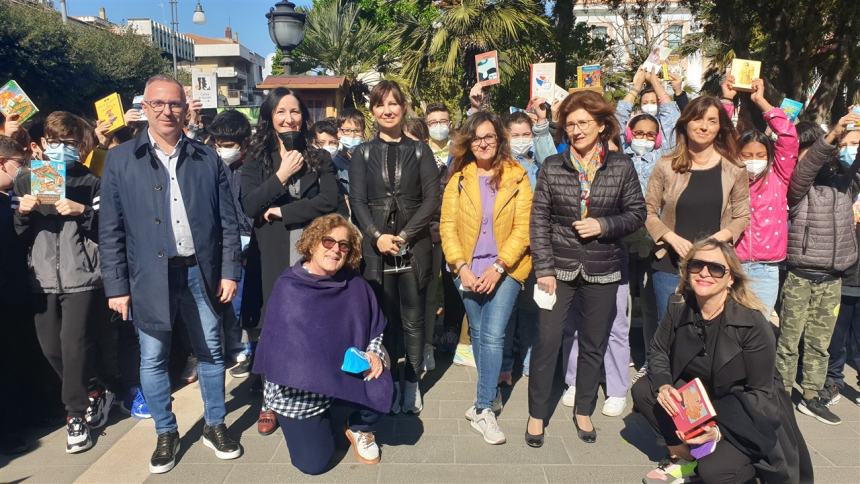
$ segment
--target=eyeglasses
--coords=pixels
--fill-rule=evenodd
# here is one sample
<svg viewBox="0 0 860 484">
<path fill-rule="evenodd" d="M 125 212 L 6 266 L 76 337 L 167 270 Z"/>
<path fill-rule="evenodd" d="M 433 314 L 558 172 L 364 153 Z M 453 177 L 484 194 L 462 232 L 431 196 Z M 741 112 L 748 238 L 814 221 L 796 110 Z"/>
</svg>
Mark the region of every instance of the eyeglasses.
<svg viewBox="0 0 860 484">
<path fill-rule="evenodd" d="M 180 114 L 187 104 L 180 102 L 168 102 L 157 100 L 153 101 L 143 101 L 143 103 L 147 105 L 156 113 L 160 113 L 164 111 L 165 107 L 169 106 L 170 110 L 175 114 Z"/>
<path fill-rule="evenodd" d="M 340 252 L 346 254 L 351 252 L 352 248 L 348 241 L 339 241 L 327 236 L 323 236 L 321 242 L 322 246 L 326 249 L 331 249 L 337 244 Z"/>
<path fill-rule="evenodd" d="M 76 145 L 77 141 L 74 139 L 62 139 L 46 138 L 46 143 L 48 148 L 54 149 L 58 149 L 62 145 Z"/>
<path fill-rule="evenodd" d="M 427 126 L 431 128 L 441 126 L 449 126 L 450 121 L 448 120 L 441 120 L 439 121 L 429 122 Z"/>
<path fill-rule="evenodd" d="M 639 139 L 645 138 L 652 141 L 656 139 L 658 133 L 653 131 L 645 131 L 637 130 L 632 132 L 634 138 Z"/>
<path fill-rule="evenodd" d="M 479 146 L 485 142 L 488 146 L 495 145 L 498 139 L 497 135 L 493 134 L 489 134 L 482 137 L 477 137 L 472 140 L 471 144 L 474 146 Z"/>
<path fill-rule="evenodd" d="M 338 131 L 342 134 L 347 135 L 358 136 L 362 134 L 362 130 L 358 129 L 354 129 L 338 128 Z"/>
<path fill-rule="evenodd" d="M 569 122 L 565 124 L 565 131 L 572 132 L 576 126 L 580 131 L 584 131 L 588 129 L 592 123 L 597 123 L 592 119 L 590 120 L 582 120 Z"/>
<path fill-rule="evenodd" d="M 728 270 L 726 266 L 715 262 L 706 261 L 695 259 L 691 259 L 687 264 L 687 271 L 691 274 L 698 274 L 702 272 L 705 267 L 707 267 L 709 275 L 715 278 L 719 279 L 724 277 Z"/>
</svg>

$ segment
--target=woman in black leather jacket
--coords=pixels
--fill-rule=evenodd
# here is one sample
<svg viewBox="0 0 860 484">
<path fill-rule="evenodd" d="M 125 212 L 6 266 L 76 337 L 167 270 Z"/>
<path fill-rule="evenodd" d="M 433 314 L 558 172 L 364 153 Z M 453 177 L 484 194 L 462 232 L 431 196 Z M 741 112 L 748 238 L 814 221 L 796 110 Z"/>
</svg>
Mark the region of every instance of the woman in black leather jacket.
<svg viewBox="0 0 860 484">
<path fill-rule="evenodd" d="M 402 125 L 407 106 L 405 96 L 398 85 L 391 81 L 382 81 L 370 92 L 370 105 L 378 126 L 378 136 L 354 149 L 349 171 L 350 201 L 354 217 L 363 235 L 364 275 L 374 289 L 389 323 L 383 342 L 394 358 L 404 352 L 399 349 L 404 346 L 407 359 L 402 410 L 406 413 L 419 413 L 423 405 L 417 379 L 423 362 L 425 293 L 432 271 L 432 244 L 430 236 L 430 222 L 438 208 L 440 197 L 437 167 L 431 150 L 426 144 L 410 139 L 403 134 Z M 401 410 L 399 376 L 395 370 L 395 401 L 392 410 L 395 414 Z"/>
</svg>

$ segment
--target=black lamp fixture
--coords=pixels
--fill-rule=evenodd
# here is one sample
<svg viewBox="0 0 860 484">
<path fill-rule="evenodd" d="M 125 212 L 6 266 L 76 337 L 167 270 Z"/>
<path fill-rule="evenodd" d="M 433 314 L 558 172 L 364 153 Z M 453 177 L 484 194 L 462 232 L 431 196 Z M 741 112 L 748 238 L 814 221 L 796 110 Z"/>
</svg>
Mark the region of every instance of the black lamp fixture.
<svg viewBox="0 0 860 484">
<path fill-rule="evenodd" d="M 305 24 L 306 14 L 295 11 L 295 4 L 285 0 L 275 4 L 265 16 L 268 20 L 269 34 L 271 39 L 283 53 L 283 60 L 284 74 L 290 74 L 290 67 L 293 61 L 289 53 L 294 49 L 303 41 L 305 30 Z"/>
</svg>

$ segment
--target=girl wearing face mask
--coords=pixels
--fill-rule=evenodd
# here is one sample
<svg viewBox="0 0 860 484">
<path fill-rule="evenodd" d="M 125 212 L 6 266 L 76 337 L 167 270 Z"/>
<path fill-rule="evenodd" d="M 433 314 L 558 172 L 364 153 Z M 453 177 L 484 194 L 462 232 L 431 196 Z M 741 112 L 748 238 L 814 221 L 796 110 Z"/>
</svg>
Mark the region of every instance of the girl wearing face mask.
<svg viewBox="0 0 860 484">
<path fill-rule="evenodd" d="M 779 286 L 779 274 L 778 263 L 786 258 L 788 238 L 787 190 L 797 161 L 798 149 L 797 133 L 793 123 L 789 120 L 782 109 L 773 107 L 764 96 L 764 81 L 756 78 L 752 84 L 753 91 L 750 98 L 762 112 L 765 121 L 778 138 L 774 144 L 767 135 L 755 130 L 743 132 L 739 140 L 739 160 L 745 165 L 750 181 L 750 224 L 738 240 L 735 247 L 738 255 L 750 280 L 752 290 L 763 303 L 765 317 L 769 318 L 776 302 Z M 728 81 L 725 95 L 727 100 L 733 98 L 735 93 Z M 727 112 L 732 115 L 733 105 L 724 102 Z"/>
<path fill-rule="evenodd" d="M 273 286 L 284 270 L 298 262 L 301 256 L 295 249 L 304 228 L 317 217 L 338 211 L 345 213 L 343 198 L 339 196 L 336 177 L 329 153 L 310 146 L 308 126 L 309 113 L 303 101 L 292 91 L 286 88 L 277 88 L 270 91 L 261 106 L 259 121 L 242 170 L 241 185 L 241 199 L 245 215 L 254 220 L 253 234 L 249 253 L 258 255 L 258 260 L 248 262 L 249 270 L 255 266 L 261 269 L 262 304 L 260 326 L 265 325 L 266 311 Z M 277 429 L 277 421 L 273 410 L 263 407 L 258 420 L 258 432 L 267 436 Z"/>
<path fill-rule="evenodd" d="M 65 163 L 65 197 L 53 203 L 41 202 L 31 192 L 31 171 L 25 167 L 15 180 L 14 191 L 20 198 L 14 221 L 17 234 L 29 252 L 30 285 L 34 293 L 35 327 L 43 353 L 62 381 L 62 397 L 67 413 L 66 453 L 79 453 L 93 446 L 89 431 L 105 424 L 115 396 L 100 386 L 88 388 L 89 383 L 95 376 L 94 367 L 98 334 L 107 317 L 98 253 L 98 224 L 100 181 L 81 161 L 92 151 L 95 141 L 92 128 L 86 121 L 71 113 L 58 111 L 52 113 L 46 118 L 41 142 L 45 157 L 53 161 Z"/>
<path fill-rule="evenodd" d="M 860 190 L 858 171 L 857 146 L 860 141 L 860 131 L 851 131 L 848 127 L 860 122 L 860 115 L 848 114 L 806 150 L 798 162 L 789 186 L 787 198 L 791 220 L 788 233 L 787 277 L 784 283 L 776 363 L 787 392 L 793 388 L 799 362 L 802 367 L 802 400 L 798 405 L 798 411 L 833 426 L 841 422 L 840 418 L 828 409 L 829 398 L 822 394 L 828 365 L 828 347 L 835 327 L 841 297 L 842 275 L 856 260 L 858 255 L 853 205 Z M 802 362 L 798 361 L 800 343 L 804 348 Z"/>
</svg>

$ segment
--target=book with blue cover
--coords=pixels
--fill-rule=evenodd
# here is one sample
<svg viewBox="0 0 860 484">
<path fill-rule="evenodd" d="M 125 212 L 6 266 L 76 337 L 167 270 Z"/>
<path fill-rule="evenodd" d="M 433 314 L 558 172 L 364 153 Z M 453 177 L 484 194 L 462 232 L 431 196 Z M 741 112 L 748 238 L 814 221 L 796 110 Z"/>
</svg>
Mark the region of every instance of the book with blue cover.
<svg viewBox="0 0 860 484">
<path fill-rule="evenodd" d="M 66 165 L 64 161 L 36 160 L 32 160 L 30 164 L 31 188 L 30 194 L 36 197 L 40 204 L 53 204 L 63 198 L 65 198 L 66 181 Z"/>
</svg>

